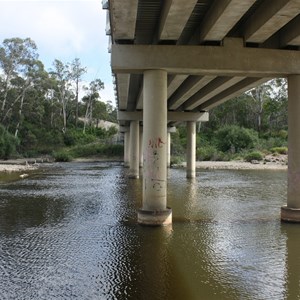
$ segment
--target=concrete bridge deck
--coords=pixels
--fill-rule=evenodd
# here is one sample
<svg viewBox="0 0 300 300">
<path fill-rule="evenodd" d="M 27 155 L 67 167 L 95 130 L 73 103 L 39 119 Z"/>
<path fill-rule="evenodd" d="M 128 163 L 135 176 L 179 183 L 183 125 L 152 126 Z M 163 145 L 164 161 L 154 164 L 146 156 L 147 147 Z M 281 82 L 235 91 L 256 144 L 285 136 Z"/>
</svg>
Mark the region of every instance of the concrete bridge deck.
<svg viewBox="0 0 300 300">
<path fill-rule="evenodd" d="M 188 177 L 194 177 L 195 137 L 195 120 L 201 120 L 204 112 L 272 78 L 279 77 L 287 77 L 289 85 L 289 171 L 288 206 L 282 209 L 282 219 L 293 221 L 300 221 L 300 159 L 300 117 L 300 22 L 300 0 L 158 0 L 105 0 L 102 6 L 107 9 L 107 32 L 110 36 L 111 65 L 115 80 L 115 88 L 119 114 L 120 125 L 130 127 L 130 167 L 134 177 L 138 177 L 138 157 L 140 157 L 139 124 L 143 123 L 144 183 L 143 210 L 149 212 L 166 210 L 166 176 L 167 154 L 169 147 L 167 128 L 181 121 L 188 121 Z M 174 112 L 182 116 L 171 119 L 169 112 Z"/>
</svg>

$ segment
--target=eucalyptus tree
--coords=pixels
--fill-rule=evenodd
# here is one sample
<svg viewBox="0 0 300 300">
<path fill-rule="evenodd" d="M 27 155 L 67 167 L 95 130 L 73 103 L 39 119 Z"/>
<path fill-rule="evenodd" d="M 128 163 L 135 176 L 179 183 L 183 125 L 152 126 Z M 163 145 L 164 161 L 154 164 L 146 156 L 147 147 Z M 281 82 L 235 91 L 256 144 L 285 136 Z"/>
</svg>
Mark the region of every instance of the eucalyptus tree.
<svg viewBox="0 0 300 300">
<path fill-rule="evenodd" d="M 71 77 L 74 81 L 75 85 L 75 101 L 76 105 L 75 112 L 75 120 L 76 128 L 78 123 L 79 105 L 79 86 L 83 73 L 84 75 L 87 71 L 87 68 L 82 66 L 79 58 L 75 58 L 71 63 L 70 67 L 71 67 L 70 73 L 71 71 Z"/>
<path fill-rule="evenodd" d="M 53 89 L 57 98 L 61 105 L 62 110 L 63 122 L 63 126 L 62 130 L 64 134 L 65 133 L 67 129 L 67 106 L 73 96 L 71 91 L 72 89 L 72 75 L 70 71 L 70 66 L 68 63 L 64 63 L 57 59 L 55 59 L 53 63 L 53 68 L 50 72 L 54 84 Z"/>
<path fill-rule="evenodd" d="M 87 124 L 92 124 L 93 115 L 94 103 L 101 98 L 99 94 L 100 90 L 104 89 L 104 84 L 100 79 L 96 79 L 92 81 L 91 81 L 88 87 L 85 87 L 85 90 L 87 93 L 83 100 L 86 102 L 86 109 L 84 121 L 84 125 L 83 132 L 85 133 L 86 128 Z"/>
<path fill-rule="evenodd" d="M 2 96 L 1 101 L 2 101 L 0 114 L 2 123 L 7 124 L 11 122 L 10 118 L 17 109 L 17 113 L 14 118 L 15 124 L 15 136 L 17 136 L 23 117 L 23 109 L 26 95 L 30 89 L 37 88 L 36 84 L 42 80 L 41 78 L 45 77 L 45 73 L 43 64 L 38 59 L 37 47 L 34 41 L 29 38 L 24 39 L 18 38 L 13 38 L 11 39 L 5 39 L 2 46 L 0 49 L 0 64 L 2 71 L 2 79 L 1 92 Z"/>
</svg>

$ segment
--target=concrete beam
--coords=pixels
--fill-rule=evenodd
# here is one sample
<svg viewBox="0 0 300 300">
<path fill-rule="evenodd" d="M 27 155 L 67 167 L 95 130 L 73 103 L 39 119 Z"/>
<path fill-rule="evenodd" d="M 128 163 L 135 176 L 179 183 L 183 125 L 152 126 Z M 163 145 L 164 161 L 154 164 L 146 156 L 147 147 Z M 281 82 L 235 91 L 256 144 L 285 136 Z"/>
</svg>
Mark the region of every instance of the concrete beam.
<svg viewBox="0 0 300 300">
<path fill-rule="evenodd" d="M 208 121 L 209 116 L 207 112 L 174 112 L 170 111 L 167 113 L 167 117 L 168 121 L 184 122 L 187 121 L 205 122 Z M 143 121 L 143 113 L 142 111 L 130 112 L 122 111 L 118 111 L 118 120 L 121 121 Z"/>
<path fill-rule="evenodd" d="M 300 46 L 300 13 L 299 15 L 284 27 L 280 32 L 280 46 L 283 47 L 287 45 Z"/>
<path fill-rule="evenodd" d="M 222 46 L 181 46 L 159 45 L 112 45 L 112 69 L 114 73 L 140 73 L 146 70 L 163 69 L 172 74 L 182 74 L 224 76 L 273 77 L 283 77 L 289 74 L 298 74 L 300 66 L 300 51 L 265 49 L 257 48 L 237 47 L 234 39 L 230 39 Z"/>
<path fill-rule="evenodd" d="M 245 78 L 245 79 L 232 86 L 219 94 L 200 105 L 194 110 L 209 110 L 225 102 L 226 101 L 238 96 L 247 91 L 271 79 L 272 78 Z"/>
<path fill-rule="evenodd" d="M 168 99 L 179 87 L 188 77 L 188 75 L 170 75 L 168 81 L 168 92 L 167 90 Z"/>
<path fill-rule="evenodd" d="M 299 14 L 300 8 L 300 1 L 290 0 L 272 0 L 271 3 L 268 1 L 264 1 L 260 7 L 256 10 L 255 14 L 251 16 L 245 24 L 244 35 L 246 42 L 262 43 L 274 34 L 280 28 L 285 25 Z"/>
<path fill-rule="evenodd" d="M 169 109 L 174 110 L 175 110 L 183 103 L 203 87 L 209 83 L 209 82 L 215 78 L 215 76 L 189 76 L 184 82 L 172 96 L 168 101 Z"/>
<path fill-rule="evenodd" d="M 130 75 L 128 74 L 117 74 L 116 76 L 118 92 L 118 96 L 119 102 L 118 100 L 120 110 L 124 110 L 127 108 L 128 94 L 129 89 Z"/>
<path fill-rule="evenodd" d="M 219 0 L 214 2 L 205 16 L 201 26 L 200 38 L 200 42 L 206 40 L 219 41 L 223 39 L 226 35 L 249 9 L 253 5 L 255 0 Z"/>
<path fill-rule="evenodd" d="M 164 4 L 160 20 L 159 31 L 159 39 L 164 40 L 178 40 L 198 0 L 184 0 L 184 10 L 182 4 L 183 6 L 182 0 L 164 0 L 163 2 Z"/>
<path fill-rule="evenodd" d="M 194 95 L 187 100 L 183 105 L 182 109 L 185 110 L 192 110 L 206 101 L 216 95 L 225 90 L 231 86 L 244 79 L 244 77 L 218 77 L 212 81 L 202 89 L 199 91 Z"/>
<path fill-rule="evenodd" d="M 112 33 L 114 40 L 122 39 L 126 39 L 133 40 L 135 36 L 135 31 L 137 15 L 138 4 L 138 0 L 110 0 L 110 8 L 112 28 L 113 29 Z"/>
</svg>

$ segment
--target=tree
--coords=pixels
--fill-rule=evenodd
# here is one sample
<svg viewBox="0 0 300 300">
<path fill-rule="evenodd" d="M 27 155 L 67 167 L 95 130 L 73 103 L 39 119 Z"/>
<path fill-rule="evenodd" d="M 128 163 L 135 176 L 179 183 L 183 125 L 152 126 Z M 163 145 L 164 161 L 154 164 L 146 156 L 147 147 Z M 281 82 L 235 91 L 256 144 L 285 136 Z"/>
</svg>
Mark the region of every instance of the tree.
<svg viewBox="0 0 300 300">
<path fill-rule="evenodd" d="M 74 79 L 75 85 L 75 96 L 76 108 L 75 119 L 76 129 L 78 124 L 79 105 L 79 85 L 82 75 L 86 73 L 87 72 L 87 68 L 81 66 L 80 59 L 78 58 L 76 58 L 72 61 L 71 66 L 71 77 L 73 81 Z"/>
<path fill-rule="evenodd" d="M 1 109 L 1 123 L 8 123 L 9 118 L 13 113 L 13 111 L 18 104 L 18 112 L 15 116 L 16 125 L 15 126 L 15 136 L 17 137 L 18 133 L 23 117 L 23 110 L 26 94 L 30 89 L 35 88 L 35 85 L 39 77 L 45 75 L 43 64 L 38 60 L 37 45 L 30 39 L 13 38 L 11 39 L 5 39 L 3 45 L 0 49 L 0 65 L 3 71 L 3 78 L 1 87 L 3 95 Z"/>
<path fill-rule="evenodd" d="M 55 59 L 53 63 L 54 70 L 53 68 L 50 73 L 51 75 L 54 80 L 55 86 L 53 87 L 62 108 L 63 123 L 63 127 L 62 129 L 63 133 L 65 133 L 67 129 L 67 105 L 70 100 L 73 96 L 72 92 L 71 91 L 71 82 L 72 76 L 70 70 L 69 64 L 68 63 L 64 64 L 64 63 L 57 59 Z"/>
<path fill-rule="evenodd" d="M 90 83 L 89 87 L 85 87 L 86 93 L 87 91 L 87 96 L 85 96 L 83 100 L 86 102 L 86 111 L 84 121 L 84 125 L 83 132 L 85 133 L 86 128 L 87 124 L 90 124 L 91 126 L 93 115 L 93 110 L 94 102 L 100 97 L 98 92 L 104 88 L 104 83 L 99 79 L 95 79 L 94 81 L 90 82 Z"/>
</svg>

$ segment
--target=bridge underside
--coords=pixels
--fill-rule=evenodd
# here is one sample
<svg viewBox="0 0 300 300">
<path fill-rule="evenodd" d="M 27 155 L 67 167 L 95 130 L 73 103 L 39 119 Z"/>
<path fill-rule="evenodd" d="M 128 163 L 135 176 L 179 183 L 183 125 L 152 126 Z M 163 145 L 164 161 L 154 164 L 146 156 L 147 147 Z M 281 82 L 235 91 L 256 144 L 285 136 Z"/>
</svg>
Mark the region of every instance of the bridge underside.
<svg viewBox="0 0 300 300">
<path fill-rule="evenodd" d="M 179 122 L 186 121 L 188 125 L 188 177 L 194 177 L 195 143 L 194 123 L 212 108 L 270 79 L 277 77 L 287 77 L 289 85 L 289 178 L 287 207 L 282 209 L 282 219 L 289 221 L 299 221 L 300 197 L 300 146 L 297 137 L 300 133 L 300 126 L 297 120 L 300 113 L 300 92 L 299 88 L 300 60 L 300 0 L 213 0 L 182 0 L 112 0 L 103 2 L 108 10 L 108 23 L 107 32 L 111 38 L 111 64 L 114 75 L 120 125 L 130 128 L 130 164 L 132 177 L 137 178 L 139 174 L 138 166 L 141 159 L 139 143 L 140 125 L 143 125 L 143 183 L 144 187 L 143 204 L 143 213 L 139 214 L 142 223 L 170 221 L 170 212 L 166 206 L 166 167 L 168 163 L 169 141 L 167 128 L 175 125 Z"/>
</svg>

